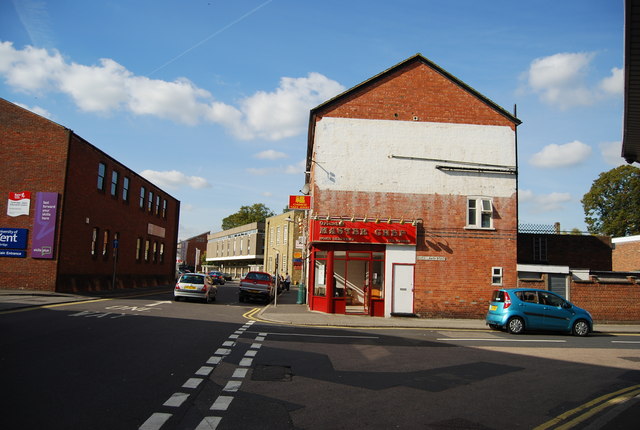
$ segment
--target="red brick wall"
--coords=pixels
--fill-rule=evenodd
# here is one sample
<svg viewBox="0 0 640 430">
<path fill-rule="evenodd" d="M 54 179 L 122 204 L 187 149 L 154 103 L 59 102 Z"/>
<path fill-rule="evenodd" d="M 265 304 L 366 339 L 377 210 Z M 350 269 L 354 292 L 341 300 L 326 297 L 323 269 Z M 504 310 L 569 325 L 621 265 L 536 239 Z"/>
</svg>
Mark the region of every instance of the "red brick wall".
<svg viewBox="0 0 640 430">
<path fill-rule="evenodd" d="M 589 311 L 596 323 L 613 322 L 640 322 L 640 284 L 632 282 L 622 282 L 618 283 L 608 282 L 580 282 L 572 281 L 570 287 L 570 299 L 572 303 Z"/>
<path fill-rule="evenodd" d="M 175 250 L 177 242 L 177 222 L 179 202 L 135 173 L 75 135 L 72 140 L 69 161 L 69 180 L 67 184 L 67 199 L 64 208 L 64 220 L 61 231 L 64 241 L 61 248 L 59 289 L 70 290 L 100 289 L 110 286 L 114 270 L 113 245 L 114 233 L 119 233 L 118 258 L 116 268 L 118 286 L 141 286 L 172 282 L 175 277 Z M 97 189 L 98 165 L 101 161 L 106 165 L 105 186 L 104 192 Z M 111 179 L 114 169 L 119 173 L 118 190 L 115 197 L 110 194 Z M 99 229 L 96 255 L 91 256 L 91 241 L 94 227 Z M 144 257 L 144 249 L 146 240 L 150 240 L 150 254 L 154 253 L 152 244 L 156 243 L 157 257 L 150 256 L 147 262 Z M 147 233 L 149 223 L 165 229 L 164 237 Z M 123 179 L 126 175 L 130 180 L 128 202 L 122 198 Z M 145 186 L 145 209 L 139 207 L 140 187 Z M 110 232 L 106 255 L 103 255 L 104 230 Z M 136 259 L 137 238 L 142 238 L 141 259 Z M 147 199 L 149 190 L 153 192 L 153 208 L 149 213 Z M 161 217 L 162 203 L 166 198 L 168 211 L 166 218 Z M 159 214 L 155 214 L 155 197 L 161 197 Z M 160 261 L 160 244 L 164 244 L 164 258 Z"/>
<path fill-rule="evenodd" d="M 634 242 L 616 243 L 613 252 L 613 271 L 640 271 L 640 240 Z"/>
<path fill-rule="evenodd" d="M 329 110 L 321 110 L 317 112 L 317 121 L 323 116 L 333 117 L 432 122 L 509 126 L 515 130 L 515 124 L 500 113 L 467 91 L 463 91 L 461 87 L 438 72 L 422 63 L 415 62 L 388 75 L 376 82 L 373 88 L 365 85 L 346 97 L 340 106 L 329 106 Z"/>
<path fill-rule="evenodd" d="M 0 257 L 0 288 L 54 291 L 57 272 L 57 260 L 30 259 L 31 235 L 33 230 L 36 196 L 36 192 L 57 192 L 60 196 L 58 204 L 62 206 L 68 143 L 70 131 L 65 128 L 42 117 L 31 113 L 0 98 L 0 158 L 2 165 L 0 172 L 0 228 L 24 228 L 29 230 L 27 258 L 16 258 Z M 7 215 L 8 192 L 31 191 L 30 216 L 11 217 Z M 59 234 L 56 238 L 56 255 L 58 250 Z"/>
</svg>

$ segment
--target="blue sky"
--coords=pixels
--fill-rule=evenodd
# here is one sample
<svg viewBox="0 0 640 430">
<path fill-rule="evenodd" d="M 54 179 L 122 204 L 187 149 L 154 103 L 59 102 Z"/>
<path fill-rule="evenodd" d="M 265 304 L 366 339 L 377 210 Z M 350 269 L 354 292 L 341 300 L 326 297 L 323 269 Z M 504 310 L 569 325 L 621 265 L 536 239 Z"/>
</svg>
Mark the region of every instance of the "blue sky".
<svg viewBox="0 0 640 430">
<path fill-rule="evenodd" d="M 180 239 L 219 229 L 222 219 L 243 206 L 261 202 L 279 214 L 303 184 L 309 109 L 419 52 L 510 112 L 517 105 L 517 116 L 524 122 L 518 129 L 520 223 L 561 224 L 563 230 L 586 229 L 580 200 L 600 173 L 624 163 L 620 156 L 623 101 L 623 0 L 486 0 L 325 0 L 318 2 L 299 0 L 189 0 L 115 0 L 93 1 L 67 0 L 0 0 L 0 96 L 63 125 L 181 200 Z"/>
</svg>

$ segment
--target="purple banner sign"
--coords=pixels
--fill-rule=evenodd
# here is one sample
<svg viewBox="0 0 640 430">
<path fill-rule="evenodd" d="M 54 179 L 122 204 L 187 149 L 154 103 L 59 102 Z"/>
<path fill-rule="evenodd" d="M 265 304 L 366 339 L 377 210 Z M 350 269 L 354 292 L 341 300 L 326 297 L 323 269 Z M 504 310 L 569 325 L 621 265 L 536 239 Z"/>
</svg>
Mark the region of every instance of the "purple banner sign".
<svg viewBox="0 0 640 430">
<path fill-rule="evenodd" d="M 58 198 L 58 194 L 49 192 L 38 192 L 36 195 L 36 202 L 34 226 L 33 231 L 31 257 L 33 258 L 52 259 L 54 254 L 55 226 L 56 228 Z"/>
</svg>

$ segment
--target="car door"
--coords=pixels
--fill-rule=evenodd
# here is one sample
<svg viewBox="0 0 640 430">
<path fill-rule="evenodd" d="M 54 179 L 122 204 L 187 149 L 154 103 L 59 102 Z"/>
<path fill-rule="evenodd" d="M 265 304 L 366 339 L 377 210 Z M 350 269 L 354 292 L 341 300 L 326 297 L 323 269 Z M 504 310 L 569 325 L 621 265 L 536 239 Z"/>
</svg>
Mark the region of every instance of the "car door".
<svg viewBox="0 0 640 430">
<path fill-rule="evenodd" d="M 515 294 L 519 300 L 518 305 L 520 312 L 526 317 L 525 327 L 529 329 L 542 329 L 544 325 L 544 313 L 543 306 L 539 304 L 538 294 L 537 291 L 519 291 Z"/>
<path fill-rule="evenodd" d="M 539 292 L 540 301 L 543 305 L 544 313 L 544 328 L 551 330 L 561 330 L 563 331 L 568 330 L 570 320 L 572 316 L 571 310 L 564 307 L 565 301 L 563 298 L 550 292 Z"/>
</svg>

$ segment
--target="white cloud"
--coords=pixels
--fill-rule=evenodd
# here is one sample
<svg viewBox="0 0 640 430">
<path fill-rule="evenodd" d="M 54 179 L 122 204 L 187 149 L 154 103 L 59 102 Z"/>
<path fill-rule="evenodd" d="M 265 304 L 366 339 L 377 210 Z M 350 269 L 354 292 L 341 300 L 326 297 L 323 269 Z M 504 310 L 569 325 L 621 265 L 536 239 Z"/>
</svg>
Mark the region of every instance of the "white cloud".
<svg viewBox="0 0 640 430">
<path fill-rule="evenodd" d="M 606 96 L 622 94 L 623 73 L 621 69 L 613 68 L 609 77 L 602 79 L 596 87 L 587 84 L 587 79 L 590 65 L 595 56 L 595 53 L 560 53 L 553 55 L 533 60 L 529 69 L 525 74 L 528 87 L 539 96 L 542 101 L 548 104 L 564 109 L 576 106 L 590 105 Z"/>
<path fill-rule="evenodd" d="M 603 79 L 600 83 L 600 88 L 605 92 L 611 94 L 618 95 L 622 95 L 624 91 L 624 76 L 623 69 L 617 68 L 612 68 L 611 71 L 611 76 Z"/>
<path fill-rule="evenodd" d="M 533 213 L 541 213 L 562 210 L 566 208 L 564 204 L 573 200 L 569 193 L 563 193 L 555 192 L 548 194 L 537 195 L 530 190 L 519 190 L 519 202 L 530 206 Z"/>
<path fill-rule="evenodd" d="M 67 62 L 59 52 L 35 48 L 28 46 L 21 50 L 15 49 L 11 42 L 0 42 L 0 73 L 8 84 L 16 90 L 31 93 L 54 91 L 69 95 L 80 109 L 89 112 L 107 113 L 121 109 L 136 115 L 149 115 L 189 125 L 199 124 L 205 121 L 219 124 L 239 139 L 261 139 L 276 140 L 303 133 L 307 128 L 309 109 L 345 90 L 342 85 L 318 73 L 310 73 L 305 77 L 295 78 L 287 77 L 281 78 L 279 86 L 273 92 L 260 91 L 239 101 L 237 107 L 214 100 L 212 94 L 198 87 L 186 78 L 179 78 L 171 82 L 135 75 L 112 59 L 101 59 L 97 65 L 83 65 Z"/>
<path fill-rule="evenodd" d="M 546 146 L 539 152 L 533 155 L 529 162 L 534 166 L 544 168 L 550 168 L 565 167 L 579 164 L 586 160 L 590 155 L 592 151 L 591 147 L 579 141 L 574 141 L 563 145 L 551 144 Z"/>
<path fill-rule="evenodd" d="M 180 187 L 185 186 L 196 189 L 210 188 L 211 186 L 204 178 L 195 176 L 186 176 L 185 174 L 175 170 L 171 171 L 162 171 L 145 170 L 139 174 L 159 187 L 166 187 L 172 189 L 176 189 Z"/>
<path fill-rule="evenodd" d="M 255 158 L 262 159 L 277 160 L 275 159 L 287 158 L 288 156 L 284 153 L 273 150 L 266 150 L 261 152 L 254 155 Z"/>
<path fill-rule="evenodd" d="M 305 172 L 306 164 L 306 159 L 305 161 L 304 159 L 297 163 L 298 164 L 290 165 L 286 166 L 285 171 L 285 173 L 290 174 L 302 174 Z"/>
<path fill-rule="evenodd" d="M 618 166 L 622 165 L 626 163 L 624 159 L 621 154 L 622 150 L 622 142 L 618 141 L 614 142 L 605 142 L 599 144 L 600 151 L 603 158 L 606 163 L 613 166 Z"/>
</svg>

